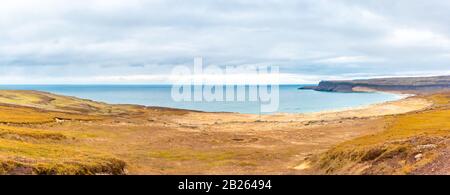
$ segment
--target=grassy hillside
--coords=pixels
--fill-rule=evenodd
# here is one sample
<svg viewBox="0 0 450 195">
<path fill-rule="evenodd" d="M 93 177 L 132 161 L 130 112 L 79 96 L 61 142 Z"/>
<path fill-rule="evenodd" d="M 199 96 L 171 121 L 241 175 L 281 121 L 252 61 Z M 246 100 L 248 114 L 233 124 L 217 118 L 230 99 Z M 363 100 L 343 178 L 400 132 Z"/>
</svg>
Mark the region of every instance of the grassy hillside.
<svg viewBox="0 0 450 195">
<path fill-rule="evenodd" d="M 447 159 L 447 153 L 449 145 L 448 139 L 450 136 L 450 93 L 442 93 L 428 96 L 425 97 L 434 102 L 433 108 L 418 112 L 384 117 L 385 126 L 382 132 L 371 135 L 365 136 L 340 144 L 314 159 L 315 168 L 327 174 L 411 174 L 432 173 L 438 170 L 426 170 L 441 161 Z"/>
<path fill-rule="evenodd" d="M 103 119 L 102 112 L 93 113 L 92 110 L 100 110 L 105 108 L 98 103 L 78 101 L 60 96 L 48 95 L 44 93 L 17 91 L 2 91 L 0 97 L 0 125 L 0 174 L 124 174 L 125 162 L 107 153 L 98 151 L 91 147 L 83 146 L 75 144 L 81 140 L 93 136 L 89 133 L 79 133 L 68 131 L 52 131 L 45 128 L 41 128 L 40 125 L 45 124 L 55 125 L 64 121 L 95 121 Z M 82 110 L 83 107 L 91 109 Z"/>
</svg>

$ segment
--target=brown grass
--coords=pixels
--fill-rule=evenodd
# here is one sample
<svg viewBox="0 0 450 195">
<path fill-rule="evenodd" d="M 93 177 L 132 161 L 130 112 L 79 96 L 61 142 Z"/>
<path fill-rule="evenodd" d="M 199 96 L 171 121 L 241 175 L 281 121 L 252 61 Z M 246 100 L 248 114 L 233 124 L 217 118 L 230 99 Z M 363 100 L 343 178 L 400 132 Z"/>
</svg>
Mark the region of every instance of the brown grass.
<svg viewBox="0 0 450 195">
<path fill-rule="evenodd" d="M 434 102 L 434 107 L 424 111 L 384 117 L 386 125 L 385 130 L 379 133 L 362 137 L 342 143 L 321 155 L 314 160 L 318 169 L 330 174 L 407 174 L 426 165 L 434 160 L 438 155 L 437 149 L 443 147 L 445 141 L 450 135 L 450 117 L 449 102 L 450 98 L 449 94 L 437 94 L 425 97 Z M 429 149 L 417 149 L 421 146 L 430 144 L 436 147 Z M 424 156 L 418 160 L 413 157 L 418 154 L 422 154 Z"/>
<path fill-rule="evenodd" d="M 349 169 L 359 173 L 372 173 L 377 174 L 379 169 L 367 169 L 366 165 L 370 165 L 374 162 L 387 173 L 396 172 L 407 172 L 415 169 L 434 157 L 432 152 L 426 153 L 420 162 L 411 163 L 411 157 L 417 153 L 410 148 L 415 148 L 417 144 L 437 143 L 446 134 L 439 124 L 448 125 L 444 118 L 449 115 L 445 107 L 448 103 L 445 95 L 428 97 L 436 104 L 433 110 L 386 117 L 381 116 L 383 111 L 398 113 L 397 109 L 415 101 L 406 101 L 398 105 L 392 102 L 373 111 L 377 117 L 371 117 L 370 108 L 354 111 L 313 115 L 284 115 L 264 116 L 262 121 L 258 121 L 258 116 L 229 113 L 205 113 L 174 109 L 128 105 L 113 105 L 75 98 L 34 91 L 0 91 L 0 174 L 199 174 L 279 174 L 298 173 L 296 169 L 306 158 L 330 148 L 337 143 L 387 128 L 382 133 L 364 137 L 342 144 L 330 151 L 319 160 L 322 170 L 329 170 L 329 174 Z M 394 159 L 406 165 L 398 167 L 385 159 Z M 434 119 L 428 125 L 421 122 L 430 118 Z M 359 113 L 366 114 L 359 118 L 351 117 Z M 428 104 L 420 104 L 417 108 Z"/>
</svg>

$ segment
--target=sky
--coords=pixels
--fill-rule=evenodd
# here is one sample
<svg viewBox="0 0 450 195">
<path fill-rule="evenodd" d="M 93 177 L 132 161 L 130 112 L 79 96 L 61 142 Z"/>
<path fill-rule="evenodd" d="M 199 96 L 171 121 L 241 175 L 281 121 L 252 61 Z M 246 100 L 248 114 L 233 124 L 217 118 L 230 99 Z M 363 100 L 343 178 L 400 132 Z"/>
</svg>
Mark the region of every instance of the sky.
<svg viewBox="0 0 450 195">
<path fill-rule="evenodd" d="M 0 9 L 0 82 L 6 84 L 85 84 L 89 83 L 104 84 L 157 84 L 169 82 L 172 69 L 176 66 L 192 66 L 194 57 L 202 57 L 205 65 L 228 66 L 263 65 L 279 66 L 281 83 L 314 83 L 322 80 L 398 76 L 421 76 L 450 74 L 450 1 L 434 0 L 367 0 L 363 1 L 341 0 L 217 0 L 213 1 L 195 0 L 41 0 L 15 0 L 2 2 Z"/>
</svg>

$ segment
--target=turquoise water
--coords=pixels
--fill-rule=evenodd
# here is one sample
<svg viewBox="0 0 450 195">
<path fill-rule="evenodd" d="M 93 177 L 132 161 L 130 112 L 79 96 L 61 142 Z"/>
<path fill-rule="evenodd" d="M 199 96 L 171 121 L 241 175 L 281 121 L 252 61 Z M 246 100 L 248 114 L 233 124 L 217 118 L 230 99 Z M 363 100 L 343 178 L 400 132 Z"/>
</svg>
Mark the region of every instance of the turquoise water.
<svg viewBox="0 0 450 195">
<path fill-rule="evenodd" d="M 177 102 L 172 100 L 171 95 L 171 85 L 7 85 L 3 85 L 0 89 L 15 89 L 38 90 L 64 95 L 74 96 L 108 103 L 127 104 L 138 104 L 142 105 L 167 107 L 216 112 L 260 113 L 260 108 L 259 103 L 247 101 L 241 102 Z M 320 92 L 309 90 L 298 90 L 297 88 L 305 85 L 281 85 L 279 88 L 279 107 L 278 112 L 289 113 L 304 113 L 347 108 L 366 105 L 399 99 L 400 97 L 396 95 L 384 93 L 346 93 Z"/>
</svg>

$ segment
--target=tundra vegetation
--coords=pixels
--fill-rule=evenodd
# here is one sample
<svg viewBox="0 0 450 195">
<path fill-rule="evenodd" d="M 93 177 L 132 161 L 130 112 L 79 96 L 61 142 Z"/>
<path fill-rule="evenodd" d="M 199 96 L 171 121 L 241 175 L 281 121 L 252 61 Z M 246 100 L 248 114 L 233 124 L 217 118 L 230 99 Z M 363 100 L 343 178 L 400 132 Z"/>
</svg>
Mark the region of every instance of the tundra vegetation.
<svg viewBox="0 0 450 195">
<path fill-rule="evenodd" d="M 232 113 L 207 113 L 194 111 L 132 105 L 114 105 L 77 98 L 36 91 L 0 90 L 0 174 L 306 174 L 417 174 L 445 172 L 449 157 L 447 151 L 450 128 L 450 93 L 444 92 L 424 94 L 401 101 L 356 110 L 305 115 L 282 114 L 261 116 Z M 403 109 L 410 106 L 416 101 L 414 109 Z"/>
<path fill-rule="evenodd" d="M 449 154 L 450 144 L 449 140 L 450 134 L 450 93 L 439 93 L 425 96 L 423 97 L 433 102 L 433 106 L 424 110 L 402 114 L 383 117 L 384 126 L 382 131 L 377 133 L 364 136 L 341 143 L 324 153 L 318 156 L 313 160 L 317 169 L 327 174 L 449 174 L 449 168 L 450 158 Z"/>
</svg>

